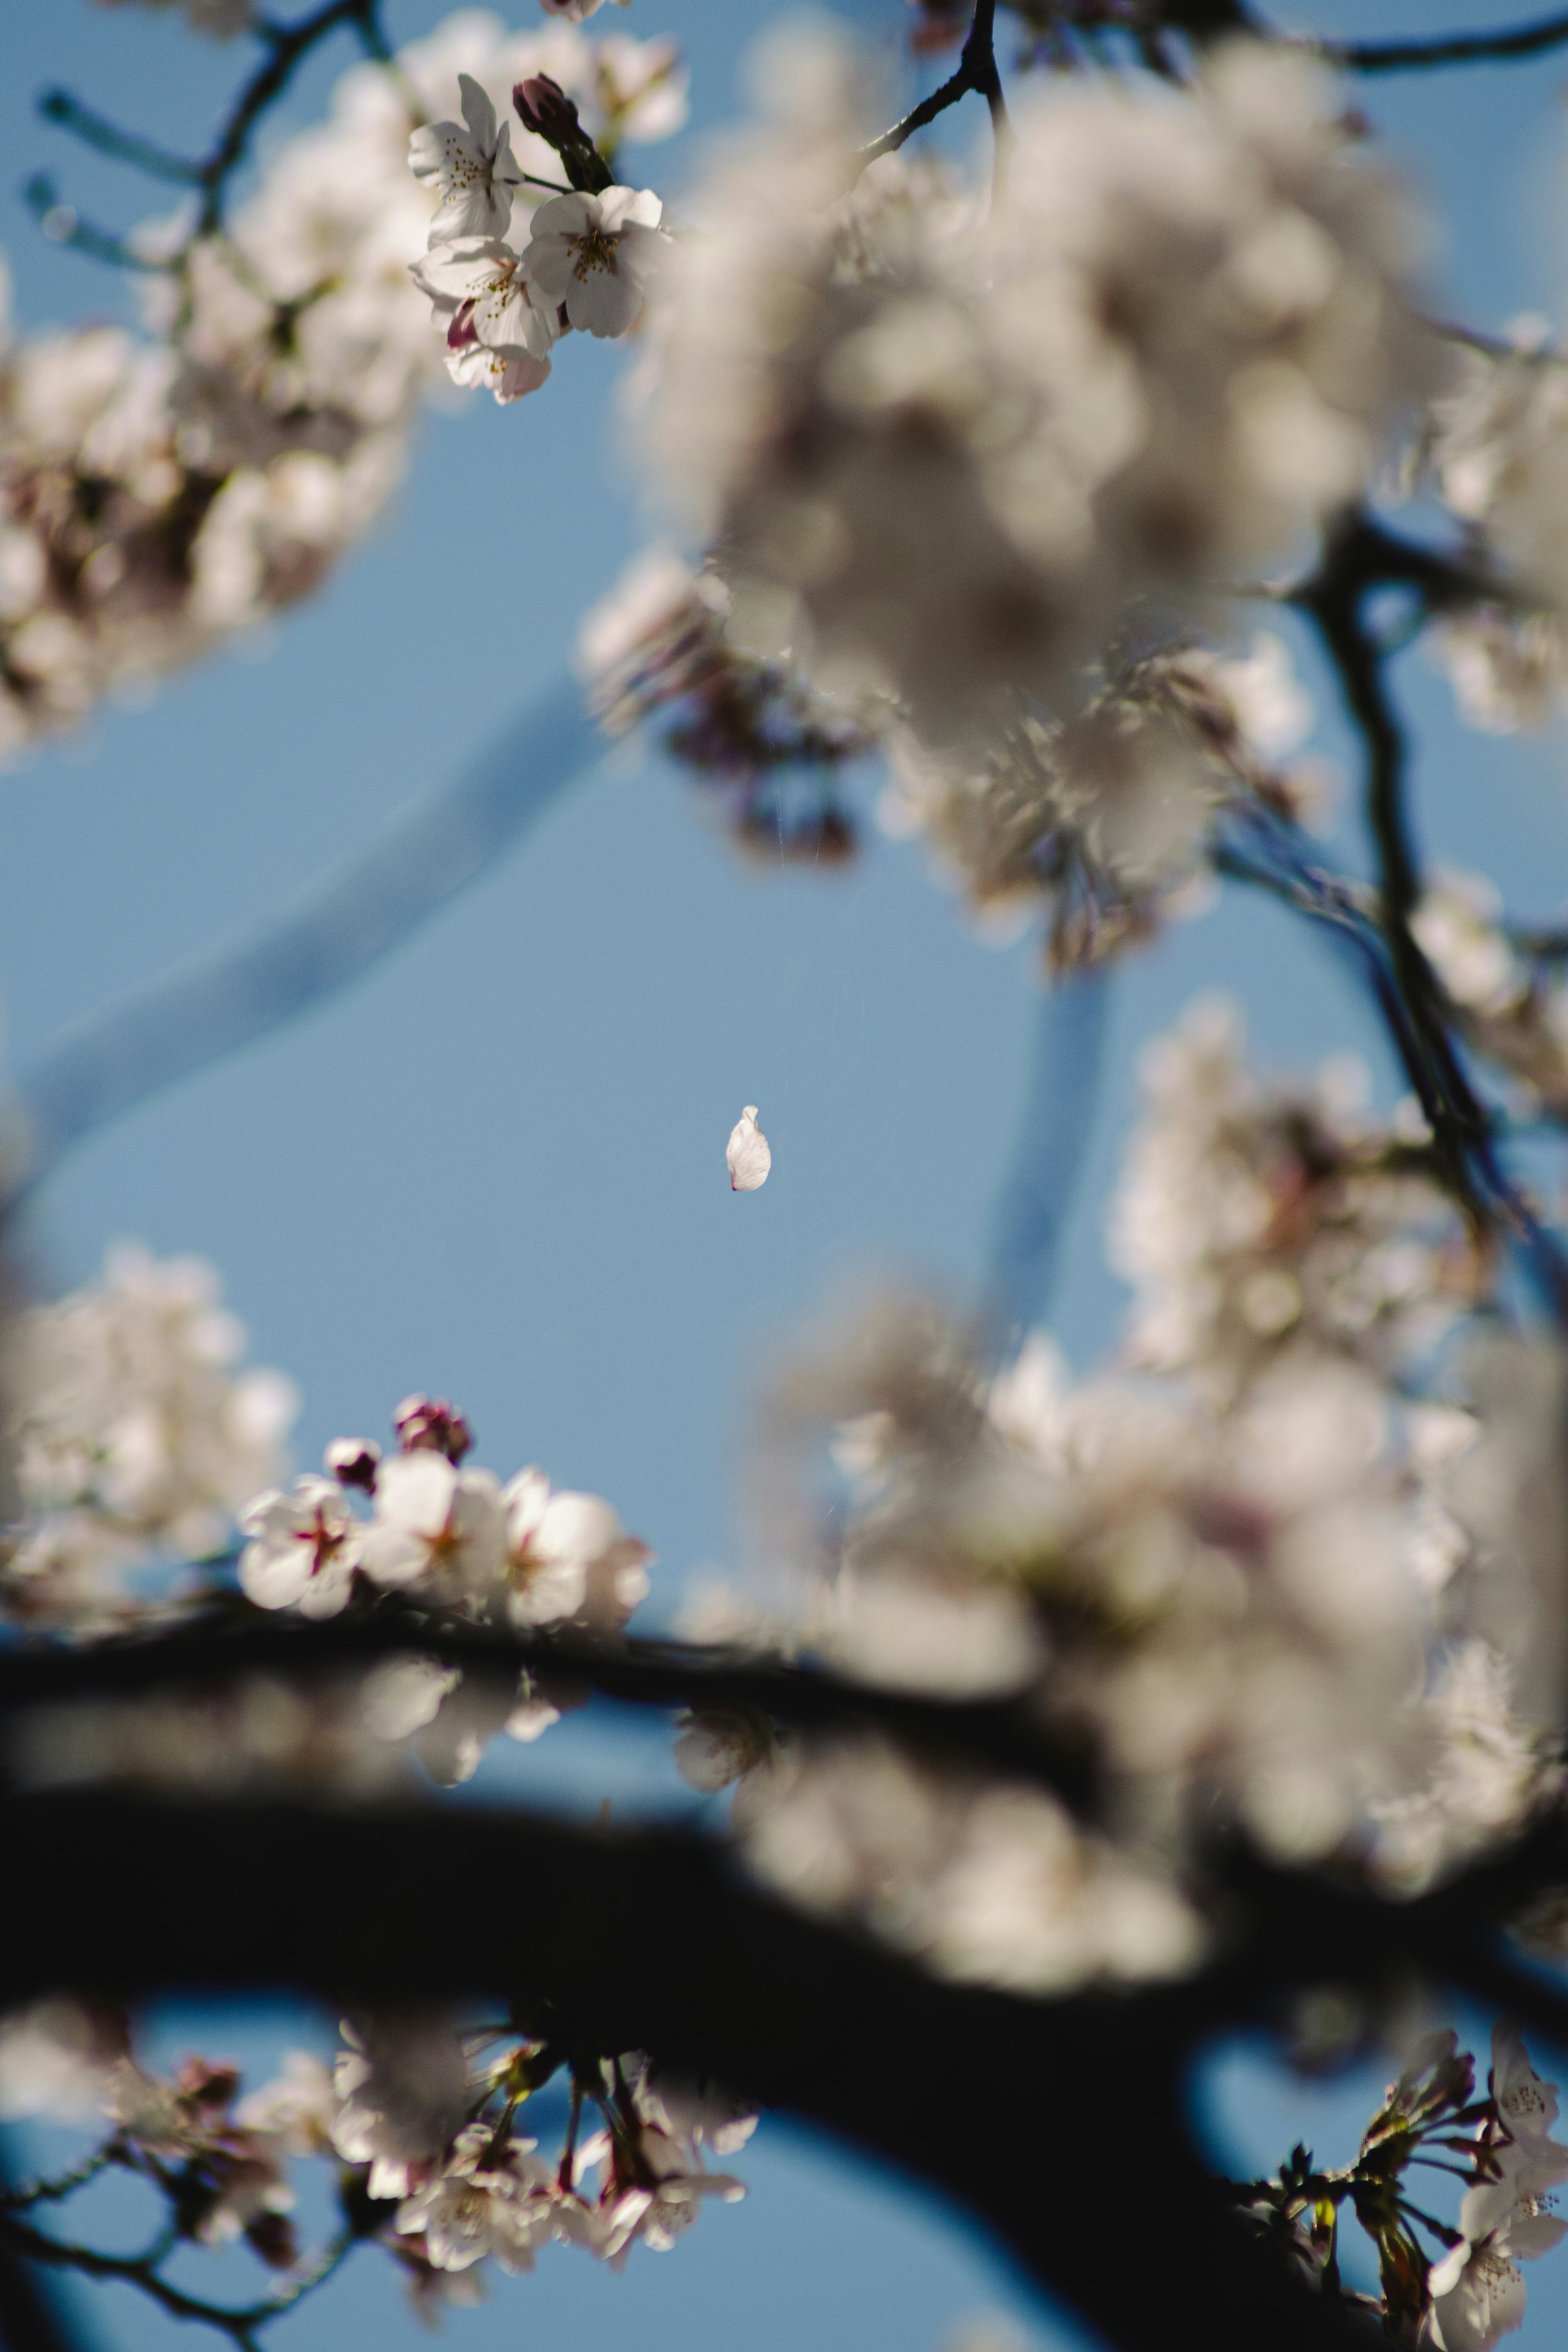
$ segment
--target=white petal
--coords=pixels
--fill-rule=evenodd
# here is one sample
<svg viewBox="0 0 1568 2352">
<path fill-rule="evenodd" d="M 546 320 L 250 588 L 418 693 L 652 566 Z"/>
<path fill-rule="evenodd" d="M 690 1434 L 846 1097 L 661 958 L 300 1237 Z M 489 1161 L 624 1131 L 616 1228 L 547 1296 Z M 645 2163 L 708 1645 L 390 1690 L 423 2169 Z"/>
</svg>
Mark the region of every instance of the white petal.
<svg viewBox="0 0 1568 2352">
<path fill-rule="evenodd" d="M 770 1146 L 757 1124 L 757 1106 L 746 1106 L 730 1137 L 725 1155 L 732 1191 L 748 1192 L 760 1188 L 770 1173 L 772 1158 Z"/>
<path fill-rule="evenodd" d="M 459 72 L 458 82 L 462 112 L 475 147 L 487 162 L 493 156 L 497 146 L 497 120 L 496 110 L 488 91 L 469 75 Z"/>
</svg>

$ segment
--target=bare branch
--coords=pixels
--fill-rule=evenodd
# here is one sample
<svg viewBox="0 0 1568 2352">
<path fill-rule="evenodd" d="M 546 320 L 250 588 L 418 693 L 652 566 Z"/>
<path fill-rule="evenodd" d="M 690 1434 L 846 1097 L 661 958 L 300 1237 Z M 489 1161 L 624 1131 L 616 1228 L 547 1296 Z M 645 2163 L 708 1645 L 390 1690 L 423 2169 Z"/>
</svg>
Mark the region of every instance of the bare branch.
<svg viewBox="0 0 1568 2352">
<path fill-rule="evenodd" d="M 1366 73 L 1424 69 L 1457 65 L 1507 61 L 1540 55 L 1568 43 L 1568 12 L 1489 33 L 1460 34 L 1432 38 L 1384 42 L 1314 40 L 1310 45 L 1315 54 L 1346 69 Z"/>
</svg>

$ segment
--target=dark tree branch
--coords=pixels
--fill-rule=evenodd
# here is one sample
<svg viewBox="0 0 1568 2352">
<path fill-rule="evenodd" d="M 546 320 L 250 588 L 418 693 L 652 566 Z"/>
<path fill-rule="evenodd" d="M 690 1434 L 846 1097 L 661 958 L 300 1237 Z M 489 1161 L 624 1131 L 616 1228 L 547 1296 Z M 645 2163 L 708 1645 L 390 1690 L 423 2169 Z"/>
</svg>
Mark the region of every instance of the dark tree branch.
<svg viewBox="0 0 1568 2352">
<path fill-rule="evenodd" d="M 83 2347 L 64 2322 L 52 2297 L 31 2265 L 0 2231 L 0 2344 L 6 2352 L 84 2352 Z"/>
<path fill-rule="evenodd" d="M 1420 1906 L 1400 1909 L 1262 1873 L 1241 1894 L 1255 1933 L 1231 1961 L 1186 1985 L 1039 2003 L 941 1983 L 859 1936 L 800 1916 L 737 1881 L 720 1849 L 680 1835 L 621 1836 L 461 1808 L 384 1809 L 340 1814 L 286 1805 L 186 1805 L 72 1793 L 0 1805 L 8 1896 L 32 1929 L 0 1947 L 0 2002 L 64 1987 L 139 1993 L 159 1987 L 289 1987 L 336 2001 L 415 1995 L 508 1997 L 525 2025 L 595 2048 L 640 2047 L 827 2128 L 967 2206 L 1037 2282 L 1125 2352 L 1170 2352 L 1173 2312 L 1202 2313 L 1205 2352 L 1311 2352 L 1343 2341 L 1338 2313 L 1298 2290 L 1281 2263 L 1233 2220 L 1193 2144 L 1184 2109 L 1186 2065 L 1216 2026 L 1265 2014 L 1270 1995 L 1304 1981 L 1330 1956 L 1339 1980 L 1362 1981 L 1394 1951 L 1419 1950 Z M 1134 2248 L 1121 2188 L 1131 2132 L 1150 2195 L 1139 2202 Z"/>
<path fill-rule="evenodd" d="M 96 1696 L 128 1696 L 268 1672 L 318 1678 L 416 1648 L 478 1677 L 517 1679 L 520 1671 L 642 1706 L 748 1709 L 801 1727 L 878 1727 L 921 1748 L 1045 1783 L 1080 1813 L 1093 1808 L 1094 1777 L 1088 1748 L 1043 1725 L 1026 1700 L 978 1704 L 914 1696 L 846 1680 L 816 1666 L 757 1661 L 743 1653 L 672 1643 L 640 1642 L 609 1644 L 570 1633 L 527 1634 L 426 1618 L 395 1603 L 369 1617 L 315 1623 L 252 1612 L 199 1622 L 184 1630 L 79 1647 L 16 1645 L 0 1651 L 0 1711 Z"/>
<path fill-rule="evenodd" d="M 1423 39 L 1384 42 L 1315 40 L 1310 44 L 1314 52 L 1330 62 L 1353 71 L 1373 73 L 1512 60 L 1539 55 L 1568 43 L 1568 12 L 1492 33 L 1460 34 Z"/>
<path fill-rule="evenodd" d="M 162 180 L 186 186 L 200 194 L 196 220 L 184 247 L 220 229 L 228 184 L 248 152 L 251 137 L 260 118 L 282 96 L 300 62 L 321 42 L 342 27 L 353 27 L 368 55 L 384 63 L 393 56 L 379 24 L 380 0 L 326 0 L 311 13 L 289 24 L 259 16 L 251 28 L 263 46 L 264 58 L 239 91 L 210 152 L 199 161 L 178 157 L 110 121 L 62 89 L 50 90 L 38 101 L 41 115 L 102 152 Z M 72 235 L 62 240 L 101 258 L 125 265 L 121 241 L 96 232 Z"/>
<path fill-rule="evenodd" d="M 985 97 L 999 150 L 1005 145 L 1010 128 L 994 50 L 994 18 L 996 0 L 976 0 L 974 14 L 957 68 L 947 81 L 880 137 L 858 152 L 860 163 L 867 164 L 901 147 L 914 132 L 931 123 L 972 91 Z"/>
</svg>

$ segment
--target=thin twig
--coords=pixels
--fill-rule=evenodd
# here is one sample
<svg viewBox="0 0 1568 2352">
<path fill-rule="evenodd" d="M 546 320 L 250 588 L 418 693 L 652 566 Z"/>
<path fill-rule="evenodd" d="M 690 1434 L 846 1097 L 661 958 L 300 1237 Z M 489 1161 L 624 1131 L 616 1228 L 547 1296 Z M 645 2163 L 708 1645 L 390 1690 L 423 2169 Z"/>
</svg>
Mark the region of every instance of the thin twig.
<svg viewBox="0 0 1568 2352">
<path fill-rule="evenodd" d="M 1421 39 L 1383 42 L 1318 40 L 1301 44 L 1327 61 L 1352 71 L 1371 73 L 1429 68 L 1494 61 L 1499 62 L 1536 56 L 1568 43 L 1568 13 L 1559 13 L 1550 17 L 1489 33 L 1460 34 Z"/>
<path fill-rule="evenodd" d="M 972 91 L 985 97 L 999 150 L 1011 133 L 994 50 L 994 17 L 996 0 L 976 0 L 975 13 L 957 68 L 949 79 L 889 130 L 859 152 L 858 160 L 864 165 L 900 148 L 914 132 L 931 123 Z"/>
</svg>

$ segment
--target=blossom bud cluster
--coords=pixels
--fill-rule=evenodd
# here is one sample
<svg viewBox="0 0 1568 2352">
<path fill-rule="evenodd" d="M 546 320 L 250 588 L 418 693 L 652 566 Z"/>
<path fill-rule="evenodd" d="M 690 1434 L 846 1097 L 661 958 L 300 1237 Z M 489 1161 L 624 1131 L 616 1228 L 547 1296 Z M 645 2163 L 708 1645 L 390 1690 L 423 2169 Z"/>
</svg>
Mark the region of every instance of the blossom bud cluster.
<svg viewBox="0 0 1568 2352">
<path fill-rule="evenodd" d="M 1109 1853 L 1054 1804 L 1001 1780 L 964 1783 L 883 1744 L 775 1748 L 709 1735 L 702 1761 L 741 1780 L 740 1827 L 756 1868 L 799 1900 L 859 1916 L 948 1970 L 1014 1984 L 1159 1975 L 1188 1964 L 1203 1940 L 1178 1882 L 1216 1818 L 1236 1822 L 1268 1853 L 1293 1864 L 1335 1854 L 1386 1888 L 1415 1892 L 1524 1821 L 1555 1789 L 1553 1713 L 1565 1642 L 1556 1570 L 1568 1515 L 1557 1458 L 1564 1370 L 1552 1348 L 1480 1332 L 1493 1273 L 1429 1173 L 1422 1145 L 1358 1110 L 1342 1070 L 1269 1088 L 1245 1071 L 1233 1024 L 1205 1008 L 1149 1056 L 1149 1108 L 1111 1216 L 1122 1265 L 1137 1283 L 1125 1370 L 1075 1383 L 1044 1340 L 993 1378 L 944 1317 L 905 1301 L 866 1315 L 782 1382 L 773 1404 L 765 1510 L 773 1566 L 809 1573 L 792 1641 L 865 1682 L 954 1698 L 1016 1700 L 1091 1755 L 1116 1796 L 1117 1849 Z M 840 1500 L 822 1517 L 825 1435 Z M 1458 1389 L 1433 1389 L 1447 1338 Z"/>
<path fill-rule="evenodd" d="M 1456 1024 L 1470 1045 L 1513 1081 L 1517 1107 L 1522 1116 L 1568 1119 L 1568 991 L 1553 964 L 1531 956 L 1510 938 L 1503 924 L 1500 898 L 1485 877 L 1452 873 L 1436 876 L 1429 884 L 1413 918 L 1413 930 L 1452 1006 Z"/>
<path fill-rule="evenodd" d="M 888 714 L 825 701 L 786 664 L 751 657 L 731 645 L 723 627 L 729 592 L 712 572 L 695 572 L 672 551 L 656 546 L 634 560 L 610 593 L 584 617 L 579 635 L 578 663 L 602 725 L 614 736 L 625 733 L 658 711 L 673 712 L 664 746 L 710 787 L 739 846 L 763 854 L 830 860 L 852 853 L 856 835 L 836 785 L 843 768 L 869 751 Z"/>
<path fill-rule="evenodd" d="M 1219 53 L 1191 96 L 1075 87 L 1028 101 L 990 218 L 897 155 L 878 161 L 853 188 L 867 110 L 851 65 L 819 50 L 773 76 L 782 114 L 716 176 L 666 310 L 647 428 L 652 455 L 692 530 L 723 552 L 735 641 L 765 656 L 789 649 L 821 689 L 892 695 L 922 739 L 940 747 L 983 742 L 1025 701 L 1055 710 L 1079 698 L 1080 667 L 1134 625 L 1144 637 L 1199 611 L 1209 590 L 1241 584 L 1363 484 L 1383 428 L 1422 379 L 1425 344 L 1404 303 L 1408 228 L 1395 193 L 1350 152 L 1330 88 L 1306 61 L 1241 43 Z"/>
<path fill-rule="evenodd" d="M 5 1381 L 19 1510 L 0 1539 L 0 1612 L 14 1622 L 39 1630 L 105 1631 L 157 1609 L 127 1580 L 159 1561 L 199 1559 L 223 1549 L 239 1506 L 280 1466 L 282 1441 L 298 1408 L 293 1385 L 276 1371 L 236 1369 L 246 1345 L 243 1328 L 222 1307 L 213 1269 L 195 1260 L 155 1261 L 136 1247 L 111 1250 L 100 1281 L 54 1304 L 22 1312 L 6 1336 Z"/>
<path fill-rule="evenodd" d="M 1523 2321 L 1527 2289 L 1521 2266 L 1560 2244 L 1568 2227 L 1554 2212 L 1555 2189 L 1568 2178 L 1568 2149 L 1550 2136 L 1559 2113 L 1556 2087 L 1538 2076 L 1515 2025 L 1496 2025 L 1487 2096 L 1474 2099 L 1474 2064 L 1449 2030 L 1420 2041 L 1367 2129 L 1355 2162 L 1339 2169 L 1320 2168 L 1300 2145 L 1275 2179 L 1237 2186 L 1236 2200 L 1253 2225 L 1288 2257 L 1303 2279 L 1320 2291 L 1372 2307 L 1398 2343 L 1432 2343 L 1439 2352 L 1488 2352 Z M 1342 2217 L 1352 2213 L 1378 2247 L 1381 2295 L 1349 2295 L 1340 2280 Z M 1468 2180 L 1455 2229 L 1438 2221 L 1406 2189 L 1404 2175 L 1411 2166 L 1456 2171 Z M 1442 2250 L 1434 2260 L 1422 2242 L 1434 2237 Z"/>
<path fill-rule="evenodd" d="M 1462 350 L 1454 356 L 1458 381 L 1433 404 L 1423 452 L 1435 488 L 1468 528 L 1474 567 L 1496 581 L 1496 596 L 1443 617 L 1435 634 L 1435 648 L 1452 677 L 1463 710 L 1474 723 L 1497 731 L 1545 723 L 1568 677 L 1568 572 L 1562 524 L 1568 494 L 1568 364 L 1540 343 L 1541 321 L 1528 321 L 1512 351 Z"/>
<path fill-rule="evenodd" d="M 0 353 L 0 761 L 85 718 L 105 692 L 139 686 L 308 594 L 379 515 L 402 474 L 422 398 L 442 381 L 427 305 L 407 274 L 429 239 L 429 204 L 407 166 L 414 121 L 456 110 L 459 76 L 501 98 L 521 76 L 547 72 L 580 102 L 590 133 L 662 137 L 682 119 L 682 83 L 671 46 L 625 37 L 594 45 L 569 22 L 518 36 L 485 13 L 465 10 L 398 54 L 394 72 L 367 62 L 341 79 L 328 121 L 284 143 L 222 237 L 189 238 L 184 218 L 148 226 L 133 241 L 151 262 L 178 257 L 178 267 L 147 276 L 150 341 L 105 326 L 9 340 Z M 555 156 L 538 137 L 519 139 L 520 168 L 547 173 Z"/>
<path fill-rule="evenodd" d="M 647 1545 L 626 1536 L 613 1507 L 595 1495 L 552 1490 L 542 1471 L 525 1467 L 504 1486 L 492 1472 L 464 1465 L 472 1442 L 465 1420 L 443 1401 L 418 1396 L 406 1399 L 395 1416 L 400 1450 L 383 1460 L 369 1440 L 335 1440 L 326 1454 L 333 1476 L 310 1475 L 252 1497 L 238 1513 L 246 1542 L 239 1562 L 239 1583 L 247 1599 L 264 1610 L 297 1609 L 306 1618 L 335 1617 L 358 1599 L 394 1590 L 477 1622 L 491 1617 L 525 1628 L 574 1621 L 600 1632 L 617 1631 L 648 1590 Z"/>
<path fill-rule="evenodd" d="M 758 2116 L 718 2086 L 674 2075 L 637 2051 L 597 2057 L 488 2028 L 469 2032 L 438 2011 L 412 2007 L 362 2011 L 342 2022 L 343 2047 L 331 2070 L 309 2052 L 290 2052 L 279 2077 L 241 2099 L 238 2070 L 194 2056 L 169 2080 L 145 2071 L 134 2056 L 122 2016 L 53 2000 L 0 2020 L 0 2118 L 41 2114 L 80 2125 L 100 2114 L 113 2128 L 84 2178 L 106 2161 L 143 2176 L 172 2201 L 171 2237 L 217 2249 L 243 2235 L 265 2262 L 292 2276 L 292 2298 L 328 2271 L 325 2260 L 301 2268 L 290 2219 L 297 2201 L 290 2164 L 313 2158 L 332 2163 L 351 2242 L 371 2236 L 401 2267 L 418 2307 L 431 2316 L 442 2302 L 471 2301 L 476 2266 L 489 2261 L 508 2273 L 531 2271 L 545 2245 L 570 2243 L 621 2269 L 635 2243 L 663 2252 L 695 2221 L 706 2199 L 732 2202 L 745 2194 L 742 2182 L 705 2160 L 738 2152 L 755 2128 Z M 564 2074 L 572 2097 L 562 2146 L 548 2160 L 527 2126 L 530 2101 Z M 71 2193 L 52 2183 L 11 2205 Z"/>
<path fill-rule="evenodd" d="M 1156 929 L 1163 915 L 1193 900 L 1213 819 L 1226 803 L 1248 798 L 1293 817 L 1306 806 L 1300 789 L 1268 762 L 1293 746 L 1310 722 L 1310 705 L 1294 680 L 1283 641 L 1261 635 L 1247 656 L 1228 658 L 1193 644 L 1131 662 L 1107 677 L 1082 709 L 1063 720 L 1021 715 L 976 755 L 933 752 L 905 729 L 892 735 L 893 779 L 878 805 L 879 821 L 896 835 L 921 833 L 982 917 L 1027 915 L 1045 903 L 1052 964 L 1065 968 L 1100 959 Z"/>
</svg>

